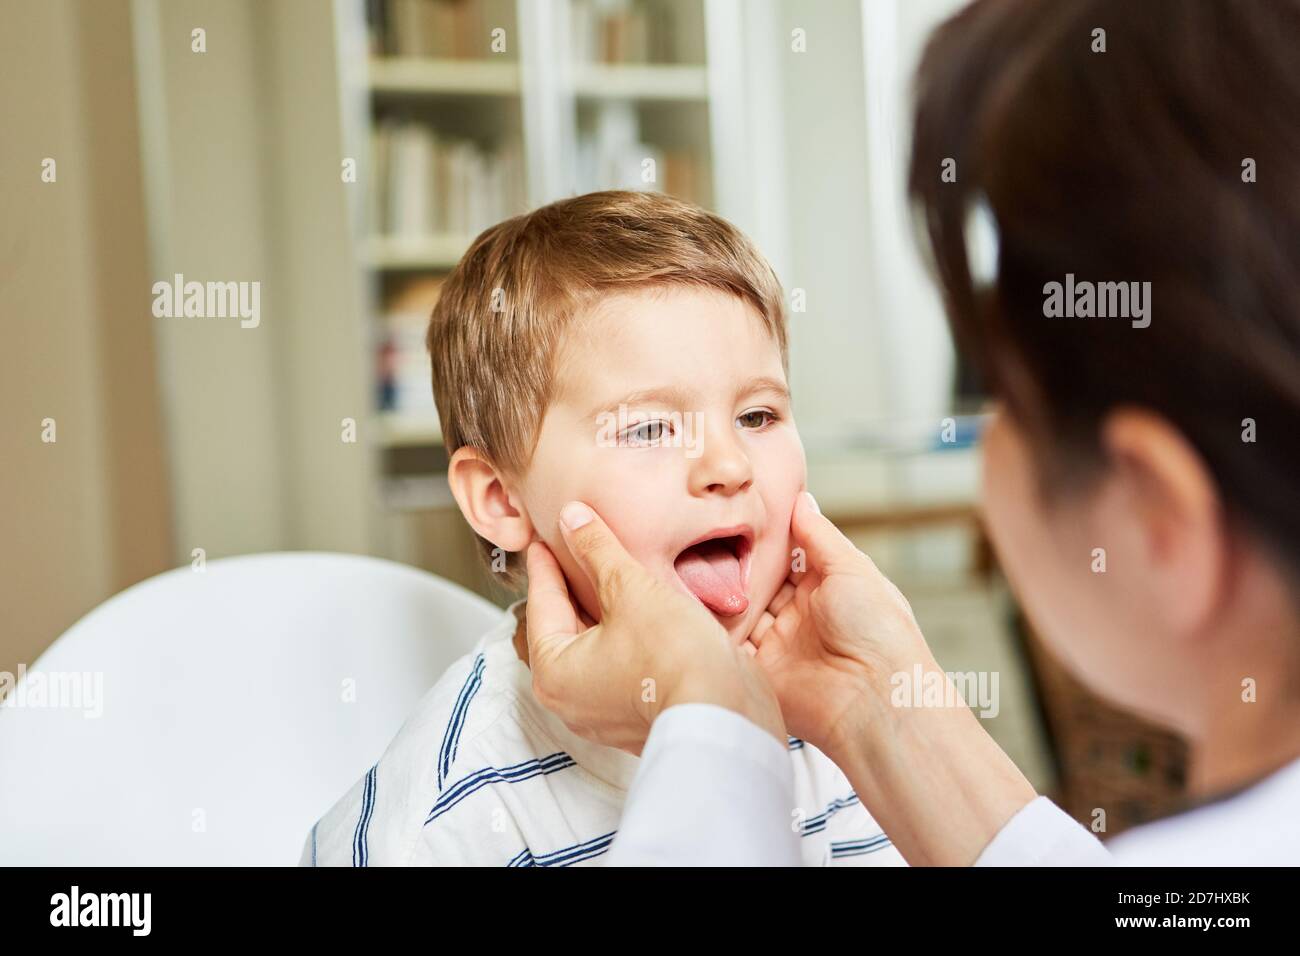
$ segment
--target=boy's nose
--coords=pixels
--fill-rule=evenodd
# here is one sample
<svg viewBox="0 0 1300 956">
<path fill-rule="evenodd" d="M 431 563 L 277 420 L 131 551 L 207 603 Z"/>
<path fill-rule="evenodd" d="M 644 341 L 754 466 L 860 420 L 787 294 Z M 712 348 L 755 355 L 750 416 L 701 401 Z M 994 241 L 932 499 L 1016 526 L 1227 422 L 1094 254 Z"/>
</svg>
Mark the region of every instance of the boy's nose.
<svg viewBox="0 0 1300 956">
<path fill-rule="evenodd" d="M 753 474 L 750 460 L 739 441 L 734 427 L 724 428 L 709 428 L 704 435 L 699 457 L 693 463 L 690 480 L 692 495 L 722 494 L 730 495 L 747 489 L 752 483 Z"/>
</svg>

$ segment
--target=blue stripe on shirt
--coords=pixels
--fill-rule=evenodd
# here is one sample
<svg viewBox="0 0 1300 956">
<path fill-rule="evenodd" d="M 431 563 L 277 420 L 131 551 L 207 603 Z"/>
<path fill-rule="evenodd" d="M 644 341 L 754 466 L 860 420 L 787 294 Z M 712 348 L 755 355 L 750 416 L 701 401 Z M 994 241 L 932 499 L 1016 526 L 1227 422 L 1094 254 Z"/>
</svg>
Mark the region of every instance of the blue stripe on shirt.
<svg viewBox="0 0 1300 956">
<path fill-rule="evenodd" d="M 553 852 L 536 858 L 537 865 L 544 866 L 565 866 L 601 855 L 608 850 L 616 831 L 596 837 L 584 843 Z"/>
<path fill-rule="evenodd" d="M 839 858 L 873 853 L 892 845 L 890 840 L 883 832 L 871 837 L 854 841 L 833 841 L 830 845 L 832 858 Z"/>
<path fill-rule="evenodd" d="M 522 851 L 513 858 L 510 862 L 506 864 L 507 868 L 518 868 L 535 866 L 535 860 L 527 846 Z"/>
<path fill-rule="evenodd" d="M 587 841 L 535 857 L 527 847 L 513 858 L 506 867 L 566 867 L 602 855 L 609 849 L 616 830 Z"/>
<path fill-rule="evenodd" d="M 787 749 L 791 751 L 798 749 L 802 749 L 804 746 L 804 741 L 798 738 L 792 736 L 788 736 Z"/>
<path fill-rule="evenodd" d="M 353 867 L 368 867 L 368 829 L 374 808 L 377 777 L 377 764 L 368 771 L 364 781 L 361 808 L 356 829 L 354 833 L 353 854 Z"/>
<path fill-rule="evenodd" d="M 833 800 L 822 813 L 806 819 L 803 823 L 801 829 L 801 835 L 805 837 L 824 830 L 831 817 L 840 810 L 859 803 L 859 799 L 855 792 L 850 792 L 846 797 Z"/>
<path fill-rule="evenodd" d="M 438 797 L 425 822 L 426 826 L 470 795 L 483 787 L 493 783 L 519 783 L 537 776 L 549 774 L 576 765 L 574 759 L 566 753 L 558 752 L 545 757 L 526 761 L 504 768 L 487 767 L 473 772 L 450 786 Z"/>
<path fill-rule="evenodd" d="M 482 677 L 485 664 L 483 652 L 475 657 L 471 671 L 459 693 L 443 737 L 439 753 L 437 772 L 437 785 L 440 792 L 458 749 L 459 740 L 469 706 L 482 683 Z"/>
</svg>

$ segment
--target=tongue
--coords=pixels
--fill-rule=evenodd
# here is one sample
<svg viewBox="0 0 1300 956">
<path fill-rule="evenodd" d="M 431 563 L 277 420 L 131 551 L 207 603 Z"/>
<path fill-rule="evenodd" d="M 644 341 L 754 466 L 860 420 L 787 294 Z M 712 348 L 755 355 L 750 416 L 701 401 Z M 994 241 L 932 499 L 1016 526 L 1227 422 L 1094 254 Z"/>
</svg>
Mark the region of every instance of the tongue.
<svg viewBox="0 0 1300 956">
<path fill-rule="evenodd" d="M 691 548 L 681 554 L 675 563 L 677 572 L 683 581 L 699 600 L 716 613 L 728 616 L 740 614 L 748 609 L 748 601 L 741 584 L 740 562 L 732 551 L 722 542 L 712 541 Z"/>
</svg>

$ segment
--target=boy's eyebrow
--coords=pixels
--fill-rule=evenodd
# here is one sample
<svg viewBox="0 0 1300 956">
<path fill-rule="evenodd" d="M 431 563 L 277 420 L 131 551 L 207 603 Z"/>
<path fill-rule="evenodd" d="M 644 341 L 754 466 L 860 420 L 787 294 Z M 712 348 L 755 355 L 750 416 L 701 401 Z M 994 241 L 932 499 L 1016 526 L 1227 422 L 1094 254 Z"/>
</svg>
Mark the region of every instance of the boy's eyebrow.
<svg viewBox="0 0 1300 956">
<path fill-rule="evenodd" d="M 592 418 L 622 405 L 631 406 L 657 406 L 660 411 L 688 411 L 696 401 L 689 391 L 673 386 L 659 386 L 630 392 L 613 401 L 600 403 L 589 412 L 588 417 Z M 773 377 L 763 376 L 748 381 L 738 390 L 737 397 L 745 397 L 761 392 L 772 392 L 788 402 L 790 396 L 788 385 L 783 381 Z"/>
<path fill-rule="evenodd" d="M 658 386 L 650 388 L 632 391 L 613 401 L 599 403 L 589 411 L 588 417 L 592 418 L 621 406 L 658 405 L 663 412 L 688 410 L 693 403 L 692 396 L 686 390 L 673 386 Z"/>
<path fill-rule="evenodd" d="M 773 392 L 787 401 L 790 399 L 790 391 L 787 383 L 779 379 L 767 376 L 763 376 L 749 381 L 739 392 L 739 396 L 745 396 L 764 391 Z"/>
</svg>

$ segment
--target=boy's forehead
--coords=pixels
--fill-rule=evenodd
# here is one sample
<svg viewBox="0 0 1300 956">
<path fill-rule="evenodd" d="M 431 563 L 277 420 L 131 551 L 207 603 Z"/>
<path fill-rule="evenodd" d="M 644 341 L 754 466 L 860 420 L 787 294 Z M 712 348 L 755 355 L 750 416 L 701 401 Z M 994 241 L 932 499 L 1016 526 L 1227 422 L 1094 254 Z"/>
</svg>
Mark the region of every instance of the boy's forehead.
<svg viewBox="0 0 1300 956">
<path fill-rule="evenodd" d="M 630 391 L 661 389 L 689 392 L 711 385 L 738 385 L 747 379 L 761 377 L 785 379 L 780 349 L 755 308 L 743 299 L 718 290 L 689 286 L 652 287 L 605 297 L 572 319 L 557 351 L 554 399 L 570 403 L 602 397 L 613 399 Z"/>
</svg>

